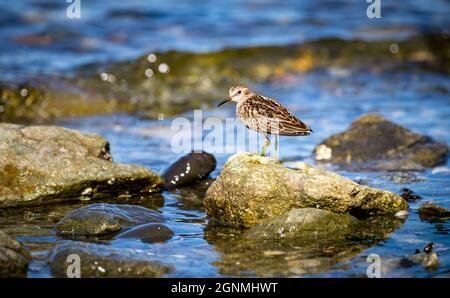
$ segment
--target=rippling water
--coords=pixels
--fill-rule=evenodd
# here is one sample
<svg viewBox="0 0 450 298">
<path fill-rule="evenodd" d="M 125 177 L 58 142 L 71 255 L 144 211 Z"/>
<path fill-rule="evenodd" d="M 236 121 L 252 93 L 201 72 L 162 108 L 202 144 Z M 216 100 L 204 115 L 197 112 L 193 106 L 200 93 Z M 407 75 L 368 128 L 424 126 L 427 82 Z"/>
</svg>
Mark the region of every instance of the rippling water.
<svg viewBox="0 0 450 298">
<path fill-rule="evenodd" d="M 394 3 L 382 2 L 382 20 L 368 20 L 365 14 L 366 1 L 217 1 L 133 1 L 121 2 L 82 1 L 82 20 L 68 20 L 65 15 L 66 1 L 28 0 L 11 3 L 1 2 L 0 9 L 4 12 L 0 17 L 0 69 L 4 70 L 1 75 L 13 79 L 27 74 L 63 72 L 83 63 L 130 58 L 149 51 L 173 49 L 199 51 L 209 51 L 227 47 L 294 43 L 326 36 L 347 38 L 378 39 L 397 39 L 425 31 L 441 31 L 449 27 L 449 3 L 444 1 L 406 1 Z M 311 136 L 294 138 L 284 137 L 280 138 L 280 160 L 302 160 L 313 163 L 311 152 L 316 145 L 332 134 L 342 131 L 357 117 L 366 113 L 378 113 L 397 123 L 450 144 L 450 106 L 449 102 L 450 78 L 445 75 L 416 71 L 395 71 L 373 74 L 350 68 L 318 70 L 300 75 L 293 75 L 283 82 L 253 85 L 254 90 L 278 99 L 315 130 Z M 385 239 L 347 259 L 305 276 L 341 277 L 364 276 L 367 267 L 366 258 L 369 253 L 378 253 L 384 261 L 401 258 L 433 241 L 440 258 L 440 265 L 438 271 L 428 271 L 420 266 L 394 269 L 385 276 L 414 276 L 419 277 L 450 276 L 450 222 L 430 223 L 419 219 L 417 209 L 425 201 L 431 200 L 450 209 L 450 162 L 446 164 L 417 174 L 426 181 L 405 185 L 424 197 L 422 201 L 410 204 L 410 214 L 405 223 Z M 108 245 L 150 251 L 158 258 L 173 264 L 177 270 L 170 276 L 219 276 L 258 275 L 256 271 L 231 273 L 223 264 L 229 255 L 212 236 L 207 236 L 208 222 L 199 197 L 181 191 L 173 193 L 164 192 L 162 197 L 145 205 L 163 212 L 169 220 L 168 226 L 175 232 L 175 237 L 162 244 L 147 244 L 131 240 L 112 240 Z M 141 164 L 160 173 L 181 155 L 172 152 L 170 143 L 173 132 L 170 127 L 173 118 L 162 120 L 144 120 L 133 115 L 118 114 L 105 116 L 60 120 L 58 124 L 85 132 L 101 134 L 108 139 L 116 162 Z M 36 260 L 30 266 L 29 277 L 49 276 L 50 272 L 44 260 L 49 248 L 58 243 L 69 241 L 57 238 L 52 227 L 56 221 L 79 204 L 75 204 L 48 211 L 28 210 L 0 219 L 0 227 L 27 244 L 31 249 Z M 369 185 L 399 193 L 403 186 L 383 178 L 383 173 L 339 172 L 350 179 L 364 179 Z M 232 104 L 204 112 L 204 117 L 232 117 L 235 111 Z M 215 154 L 219 164 L 211 176 L 216 177 L 230 154 Z M 262 269 L 271 264 L 272 258 L 259 260 Z M 193 111 L 181 115 L 192 120 Z"/>
<path fill-rule="evenodd" d="M 9 71 L 0 73 L 0 77 L 14 77 L 18 75 L 42 73 L 53 74 L 72 70 L 74 66 L 91 62 L 128 59 L 149 51 L 169 50 L 210 51 L 224 48 L 295 43 L 323 37 L 337 37 L 347 39 L 398 39 L 424 32 L 448 30 L 450 23 L 448 16 L 450 4 L 444 0 L 422 1 L 418 0 L 400 1 L 383 1 L 382 6 L 382 19 L 368 19 L 366 15 L 367 3 L 361 0 L 334 1 L 328 0 L 307 1 L 245 0 L 185 1 L 108 1 L 108 5 L 99 0 L 81 1 L 81 19 L 70 19 L 66 17 L 67 2 L 63 0 L 20 0 L 11 2 L 5 1 L 0 2 L 0 9 L 3 13 L 0 17 L 0 69 Z"/>
</svg>

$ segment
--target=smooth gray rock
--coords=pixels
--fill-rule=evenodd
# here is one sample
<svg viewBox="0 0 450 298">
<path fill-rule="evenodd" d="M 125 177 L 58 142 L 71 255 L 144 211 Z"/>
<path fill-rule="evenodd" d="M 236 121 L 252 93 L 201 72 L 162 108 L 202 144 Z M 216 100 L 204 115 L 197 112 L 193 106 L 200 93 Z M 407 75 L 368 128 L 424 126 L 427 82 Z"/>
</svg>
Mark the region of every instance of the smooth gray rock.
<svg viewBox="0 0 450 298">
<path fill-rule="evenodd" d="M 318 208 L 340 213 L 348 213 L 359 216 L 366 216 L 384 214 L 394 214 L 398 211 L 407 209 L 408 205 L 404 199 L 393 193 L 360 185 L 340 175 L 318 169 L 303 163 L 299 164 L 302 168 L 297 170 L 288 168 L 275 159 L 248 153 L 239 153 L 229 158 L 220 175 L 207 190 L 205 201 L 205 209 L 209 217 L 220 222 L 236 226 L 252 226 L 264 219 L 283 214 L 294 208 Z"/>
<path fill-rule="evenodd" d="M 446 143 L 436 141 L 427 136 L 419 134 L 396 124 L 378 115 L 369 114 L 356 119 L 346 131 L 339 133 L 328 138 L 320 144 L 314 150 L 316 161 L 330 162 L 336 164 L 341 168 L 352 170 L 377 171 L 384 171 L 409 170 L 416 171 L 435 166 L 445 162 L 449 153 L 449 149 Z"/>
<path fill-rule="evenodd" d="M 170 272 L 173 271 L 172 267 L 150 258 L 145 252 L 122 248 L 113 248 L 108 246 L 89 243 L 76 242 L 61 245 L 55 248 L 50 252 L 49 257 L 50 268 L 55 277 L 67 277 L 67 271 L 72 272 L 69 267 L 74 263 L 68 262 L 68 256 L 74 254 L 79 256 L 80 260 L 80 277 L 97 277 L 120 278 L 151 277 L 161 277 Z"/>
<path fill-rule="evenodd" d="M 98 203 L 88 205 L 77 209 L 69 213 L 56 224 L 57 234 L 63 236 L 92 236 L 103 235 L 117 232 L 125 228 L 133 227 L 142 224 L 153 222 L 162 222 L 165 220 L 164 216 L 156 211 L 135 205 Z"/>
<path fill-rule="evenodd" d="M 135 195 L 142 195 L 155 192 L 159 192 L 163 184 L 163 179 L 155 173 L 140 166 L 112 163 L 108 142 L 100 136 L 83 134 L 75 130 L 52 126 L 24 126 L 12 124 L 0 123 L 0 208 L 23 206 L 33 206 L 67 201 L 84 200 L 92 200 L 110 197 L 129 197 Z"/>
<path fill-rule="evenodd" d="M 140 225 L 133 228 L 120 234 L 116 237 L 117 239 L 124 238 L 133 238 L 138 239 L 143 242 L 151 244 L 152 243 L 164 242 L 172 238 L 174 235 L 173 231 L 163 224 L 159 223 L 150 223 L 148 224 Z"/>
</svg>

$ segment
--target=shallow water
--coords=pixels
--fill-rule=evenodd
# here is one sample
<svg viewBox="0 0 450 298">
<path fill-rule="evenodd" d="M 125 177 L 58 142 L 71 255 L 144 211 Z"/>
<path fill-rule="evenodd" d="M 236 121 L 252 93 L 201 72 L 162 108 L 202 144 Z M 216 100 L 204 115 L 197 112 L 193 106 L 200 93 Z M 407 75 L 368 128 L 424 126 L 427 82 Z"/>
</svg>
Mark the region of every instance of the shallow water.
<svg viewBox="0 0 450 298">
<path fill-rule="evenodd" d="M 283 275 L 275 264 L 287 264 L 291 276 L 328 276 L 333 277 L 364 276 L 367 267 L 366 258 L 371 253 L 379 254 L 387 269 L 392 262 L 423 248 L 429 242 L 434 242 L 436 251 L 440 257 L 440 265 L 438 271 L 429 271 L 419 266 L 408 268 L 393 267 L 382 276 L 409 276 L 426 277 L 450 275 L 450 222 L 421 222 L 417 213 L 418 207 L 426 201 L 431 200 L 445 207 L 450 208 L 450 168 L 447 164 L 415 174 L 426 181 L 402 185 L 396 184 L 382 176 L 387 173 L 339 172 L 353 180 L 363 180 L 365 184 L 399 193 L 402 187 L 408 187 L 424 198 L 410 205 L 410 214 L 405 223 L 384 239 L 369 244 L 359 243 L 355 251 L 342 258 L 321 258 L 322 263 L 309 265 L 313 268 L 309 271 L 296 270 L 296 266 L 304 268 L 304 253 L 298 248 L 278 248 L 275 255 L 262 253 L 249 264 L 242 264 L 248 256 L 249 248 L 242 244 L 230 250 L 224 243 L 228 243 L 227 237 L 238 237 L 239 231 L 229 228 L 222 228 L 218 233 L 208 222 L 202 206 L 202 199 L 194 191 L 180 190 L 173 193 L 165 192 L 159 197 L 149 198 L 142 202 L 134 202 L 160 211 L 170 219 L 168 225 L 175 233 L 175 237 L 164 243 L 156 244 L 146 244 L 136 240 L 113 240 L 108 242 L 110 246 L 137 249 L 174 265 L 177 270 L 169 276 L 252 276 Z M 260 92 L 277 98 L 313 127 L 315 132 L 311 136 L 294 138 L 282 137 L 280 141 L 280 159 L 287 161 L 303 160 L 312 163 L 311 152 L 315 145 L 332 134 L 343 130 L 358 116 L 367 113 L 376 112 L 400 124 L 450 144 L 450 109 L 448 93 L 450 81 L 447 77 L 426 73 L 390 73 L 374 75 L 353 72 L 348 69 L 344 71 L 315 72 L 293 77 L 283 84 L 269 84 L 253 86 Z M 143 120 L 131 115 L 118 114 L 114 115 L 63 120 L 57 124 L 87 132 L 101 134 L 110 141 L 113 157 L 116 162 L 141 164 L 160 173 L 181 155 L 172 152 L 170 143 L 173 132 L 170 127 L 173 119 L 157 120 Z M 81 204 L 76 204 L 18 211 L 12 216 L 0 218 L 0 227 L 30 246 L 35 256 L 44 259 L 49 247 L 66 240 L 56 238 L 52 225 L 65 214 Z M 235 111 L 232 104 L 204 112 L 204 117 L 231 117 Z M 49 270 L 43 261 L 34 261 L 29 270 L 29 277 L 49 276 Z M 219 164 L 211 176 L 216 177 L 230 154 L 215 154 Z M 316 257 L 324 253 L 321 249 L 311 246 L 309 253 Z M 192 111 L 181 116 L 192 118 Z"/>
<path fill-rule="evenodd" d="M 210 51 L 224 48 L 296 43 L 326 37 L 396 40 L 423 32 L 431 31 L 449 35 L 448 2 L 438 0 L 383 3 L 382 20 L 367 20 L 365 1 L 275 1 L 212 1 L 127 1 L 126 5 L 118 1 L 82 1 L 82 20 L 70 20 L 65 17 L 66 1 L 40 0 L 25 0 L 12 3 L 0 2 L 0 31 L 0 78 L 13 81 L 42 74 L 62 74 L 86 63 L 134 58 L 144 53 L 171 49 L 195 51 Z M 387 173 L 338 172 L 349 178 L 376 187 L 399 193 L 401 188 L 408 187 L 424 198 L 410 205 L 410 215 L 400 227 L 384 237 L 370 242 L 354 240 L 353 251 L 347 252 L 341 248 L 323 248 L 319 244 L 295 247 L 257 247 L 262 251 L 255 251 L 251 245 L 239 242 L 241 231 L 230 228 L 216 228 L 209 224 L 202 206 L 202 196 L 191 190 L 180 190 L 135 201 L 122 202 L 142 205 L 162 212 L 169 219 L 167 224 L 176 235 L 165 243 L 147 244 L 131 239 L 106 240 L 107 245 L 136 250 L 173 265 L 177 269 L 168 276 L 271 276 L 346 277 L 365 276 L 367 256 L 371 253 L 379 254 L 388 277 L 421 277 L 450 276 L 450 222 L 422 222 L 417 213 L 418 206 L 429 200 L 450 209 L 450 163 L 415 174 L 425 180 L 401 186 L 383 177 Z M 378 113 L 399 124 L 450 144 L 450 78 L 445 75 L 418 71 L 373 72 L 356 64 L 355 68 L 331 68 L 298 75 L 285 75 L 277 81 L 251 86 L 255 90 L 279 100 L 315 130 L 310 137 L 280 138 L 280 159 L 291 162 L 299 160 L 314 163 L 311 153 L 315 145 L 331 135 L 346 129 L 355 118 L 366 113 Z M 116 114 L 103 116 L 60 120 L 56 124 L 102 135 L 109 140 L 115 162 L 140 164 L 161 173 L 182 154 L 172 152 L 171 141 L 175 133 L 171 128 L 172 118 L 161 120 L 147 120 L 134 115 Z M 0 228 L 22 241 L 30 248 L 35 259 L 29 267 L 28 277 L 49 277 L 51 273 L 45 261 L 49 249 L 57 244 L 72 241 L 56 237 L 53 225 L 65 215 L 82 203 L 3 211 L 0 217 Z M 437 271 L 429 271 L 419 266 L 403 268 L 389 266 L 392 262 L 423 248 L 429 242 L 434 242 L 441 263 Z M 203 117 L 234 117 L 234 106 L 230 104 L 218 109 L 203 111 Z M 217 169 L 210 175 L 216 177 L 231 153 L 213 153 L 218 161 Z M 178 116 L 193 120 L 193 111 Z M 339 257 L 331 252 L 341 252 Z"/>
</svg>

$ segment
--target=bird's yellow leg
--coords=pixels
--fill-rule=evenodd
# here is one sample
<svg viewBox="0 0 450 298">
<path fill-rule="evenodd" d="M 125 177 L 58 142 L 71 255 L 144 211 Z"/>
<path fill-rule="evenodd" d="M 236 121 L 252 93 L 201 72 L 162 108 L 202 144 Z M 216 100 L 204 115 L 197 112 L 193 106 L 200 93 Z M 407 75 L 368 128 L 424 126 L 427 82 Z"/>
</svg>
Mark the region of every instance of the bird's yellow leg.
<svg viewBox="0 0 450 298">
<path fill-rule="evenodd" d="M 265 152 L 267 148 L 270 144 L 270 140 L 267 135 L 266 137 L 265 135 L 266 139 L 265 144 L 263 146 L 261 152 L 261 156 L 266 156 L 266 152 Z"/>
</svg>

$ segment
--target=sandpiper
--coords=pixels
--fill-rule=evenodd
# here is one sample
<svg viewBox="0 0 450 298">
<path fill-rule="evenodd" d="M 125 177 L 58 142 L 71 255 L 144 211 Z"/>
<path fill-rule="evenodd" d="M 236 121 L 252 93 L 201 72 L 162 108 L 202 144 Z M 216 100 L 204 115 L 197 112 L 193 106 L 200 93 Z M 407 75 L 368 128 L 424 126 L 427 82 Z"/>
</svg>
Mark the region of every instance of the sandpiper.
<svg viewBox="0 0 450 298">
<path fill-rule="evenodd" d="M 290 136 L 305 136 L 310 134 L 313 130 L 289 111 L 282 105 L 275 100 L 264 96 L 253 93 L 246 85 L 238 85 L 230 88 L 228 97 L 218 104 L 218 108 L 225 103 L 231 101 L 237 102 L 236 113 L 239 118 L 243 121 L 247 128 L 261 133 L 265 136 L 266 140 L 261 152 L 261 156 L 265 156 L 265 151 L 270 142 L 268 135 L 272 134 L 276 137 L 277 135 Z"/>
</svg>

